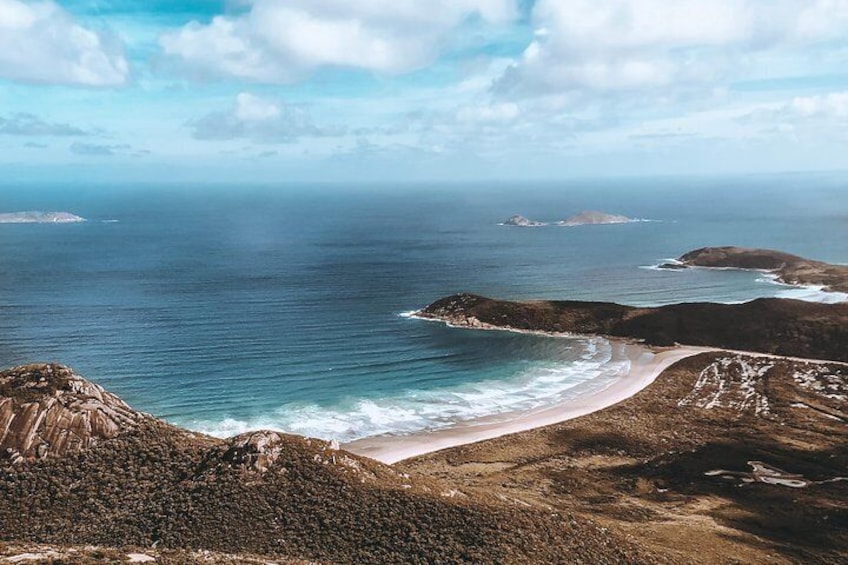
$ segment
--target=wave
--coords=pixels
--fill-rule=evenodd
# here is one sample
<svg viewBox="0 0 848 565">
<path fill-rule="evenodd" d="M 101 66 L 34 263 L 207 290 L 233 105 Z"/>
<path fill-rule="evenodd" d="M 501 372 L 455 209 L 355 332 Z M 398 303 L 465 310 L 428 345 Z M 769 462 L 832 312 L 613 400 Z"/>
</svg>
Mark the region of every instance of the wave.
<svg viewBox="0 0 848 565">
<path fill-rule="evenodd" d="M 793 285 L 784 283 L 778 280 L 777 275 L 766 273 L 763 276 L 758 278 L 757 282 L 777 285 L 785 289 L 777 292 L 776 296 L 780 298 L 786 298 L 819 303 L 832 304 L 848 302 L 848 293 L 825 290 L 823 286 L 815 285 Z"/>
<path fill-rule="evenodd" d="M 492 379 L 430 390 L 412 390 L 381 398 L 349 398 L 328 406 L 313 404 L 286 404 L 269 414 L 248 419 L 224 418 L 218 421 L 193 421 L 181 423 L 193 430 L 217 437 L 228 437 L 256 429 L 272 429 L 295 434 L 347 442 L 363 438 L 386 434 L 402 435 L 439 429 L 481 418 L 527 411 L 557 404 L 589 392 L 605 388 L 630 371 L 630 362 L 620 345 L 601 338 L 581 340 L 585 348 L 578 360 L 565 363 L 539 363 L 507 379 Z"/>
<path fill-rule="evenodd" d="M 780 298 L 786 298 L 819 303 L 832 304 L 848 302 L 848 293 L 825 290 L 825 286 L 815 285 L 808 285 L 788 284 L 780 281 L 778 276 L 769 270 L 759 269 L 746 269 L 735 267 L 711 267 L 689 266 L 685 269 L 674 269 L 662 268 L 662 264 L 683 265 L 678 259 L 665 259 L 656 265 L 639 266 L 640 269 L 667 272 L 684 272 L 688 270 L 727 271 L 742 271 L 758 273 L 762 276 L 757 278 L 755 282 L 781 286 L 784 290 L 777 291 L 774 296 Z M 746 301 L 722 301 L 722 303 L 733 304 L 745 302 Z"/>
<path fill-rule="evenodd" d="M 686 269 L 676 269 L 665 267 L 663 266 L 665 265 L 684 266 L 684 264 L 679 260 L 675 258 L 664 258 L 658 263 L 654 265 L 648 265 L 638 266 L 639 269 L 656 271 L 667 272 L 681 272 Z"/>
</svg>

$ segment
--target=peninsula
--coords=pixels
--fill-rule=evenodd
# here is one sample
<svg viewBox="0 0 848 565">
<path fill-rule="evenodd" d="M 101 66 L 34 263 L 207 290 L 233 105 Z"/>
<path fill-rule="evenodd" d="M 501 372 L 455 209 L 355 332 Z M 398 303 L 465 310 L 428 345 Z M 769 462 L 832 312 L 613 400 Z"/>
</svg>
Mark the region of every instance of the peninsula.
<svg viewBox="0 0 848 565">
<path fill-rule="evenodd" d="M 848 266 L 828 263 L 809 259 L 775 250 L 746 248 L 728 246 L 726 247 L 706 247 L 691 251 L 679 257 L 676 263 L 662 264 L 661 268 L 679 269 L 689 267 L 759 270 L 768 272 L 774 275 L 777 281 L 788 285 L 819 286 L 824 290 L 834 292 L 848 292 Z"/>
<path fill-rule="evenodd" d="M 23 211 L 25 212 L 4 213 L 0 213 L 0 224 L 11 224 L 34 223 L 42 224 L 49 223 L 77 223 L 86 221 L 85 218 L 66 212 Z"/>
<path fill-rule="evenodd" d="M 741 304 L 686 303 L 657 307 L 637 307 L 601 302 L 559 301 L 503 301 L 466 293 L 462 293 L 438 300 L 416 313 L 418 317 L 443 321 L 453 326 L 482 329 L 506 329 L 547 333 L 590 334 L 637 340 L 653 346 L 669 346 L 680 344 L 757 352 L 796 357 L 848 361 L 848 303 L 824 304 L 777 298 L 764 298 Z"/>
</svg>

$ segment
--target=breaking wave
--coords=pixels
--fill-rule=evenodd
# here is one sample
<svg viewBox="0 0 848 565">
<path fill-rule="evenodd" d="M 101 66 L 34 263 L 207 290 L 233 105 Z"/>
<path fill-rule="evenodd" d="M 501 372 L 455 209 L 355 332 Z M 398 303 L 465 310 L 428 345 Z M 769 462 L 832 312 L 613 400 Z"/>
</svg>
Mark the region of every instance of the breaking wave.
<svg viewBox="0 0 848 565">
<path fill-rule="evenodd" d="M 228 437 L 256 429 L 272 429 L 302 435 L 346 442 L 382 434 L 401 435 L 433 430 L 481 418 L 531 410 L 553 405 L 607 387 L 617 378 L 630 372 L 630 362 L 621 346 L 601 338 L 585 340 L 585 349 L 580 359 L 571 362 L 541 363 L 522 371 L 507 379 L 493 379 L 429 390 L 412 390 L 381 398 L 349 398 L 328 406 L 313 404 L 285 404 L 271 413 L 250 419 L 224 418 L 218 421 L 193 421 L 184 423 L 191 429 L 217 437 Z"/>
</svg>

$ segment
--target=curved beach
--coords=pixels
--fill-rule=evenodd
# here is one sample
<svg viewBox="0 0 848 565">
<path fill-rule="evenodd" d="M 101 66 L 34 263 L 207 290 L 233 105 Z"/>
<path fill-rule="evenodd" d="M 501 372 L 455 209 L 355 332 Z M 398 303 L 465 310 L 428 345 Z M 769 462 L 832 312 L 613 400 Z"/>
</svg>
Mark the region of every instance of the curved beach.
<svg viewBox="0 0 848 565">
<path fill-rule="evenodd" d="M 588 387 L 586 392 L 556 405 L 528 411 L 499 414 L 458 423 L 450 427 L 406 435 L 385 435 L 360 439 L 344 444 L 343 448 L 356 454 L 369 457 L 387 464 L 452 447 L 472 443 L 562 422 L 592 413 L 616 404 L 631 397 L 649 385 L 666 369 L 680 360 L 711 350 L 707 348 L 682 346 L 670 348 L 656 349 L 616 339 L 613 344 L 623 349 L 631 367 L 626 374 L 613 380 L 604 388 Z"/>
</svg>

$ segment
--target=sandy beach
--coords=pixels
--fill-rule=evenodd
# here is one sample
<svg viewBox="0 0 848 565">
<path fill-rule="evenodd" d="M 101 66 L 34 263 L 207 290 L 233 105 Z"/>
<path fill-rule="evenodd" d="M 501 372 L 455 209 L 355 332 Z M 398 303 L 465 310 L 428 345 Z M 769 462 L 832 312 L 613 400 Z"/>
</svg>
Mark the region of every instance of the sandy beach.
<svg viewBox="0 0 848 565">
<path fill-rule="evenodd" d="M 622 347 L 630 361 L 630 369 L 627 374 L 615 380 L 605 388 L 590 390 L 584 394 L 557 405 L 536 410 L 495 415 L 457 424 L 447 428 L 407 435 L 386 435 L 360 439 L 341 445 L 348 451 L 389 464 L 420 455 L 448 448 L 489 439 L 570 420 L 611 406 L 631 397 L 652 383 L 666 368 L 685 358 L 712 350 L 711 348 L 682 346 L 657 350 L 633 343 L 615 341 L 616 345 Z"/>
</svg>

